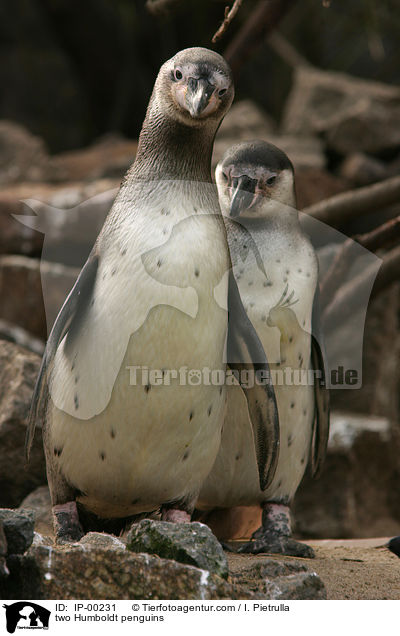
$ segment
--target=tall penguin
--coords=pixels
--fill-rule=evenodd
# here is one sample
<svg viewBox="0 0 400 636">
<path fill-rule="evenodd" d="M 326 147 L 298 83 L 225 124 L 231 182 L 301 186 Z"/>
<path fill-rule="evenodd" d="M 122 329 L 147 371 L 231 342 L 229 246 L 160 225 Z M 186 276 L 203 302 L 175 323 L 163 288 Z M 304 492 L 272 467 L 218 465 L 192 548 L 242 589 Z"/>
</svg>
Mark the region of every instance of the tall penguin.
<svg viewBox="0 0 400 636">
<path fill-rule="evenodd" d="M 262 526 L 253 536 L 253 540 L 240 549 L 246 552 L 270 552 L 306 557 L 314 556 L 312 548 L 292 539 L 290 520 L 290 503 L 304 474 L 310 456 L 313 475 L 318 473 L 325 456 L 329 430 L 329 394 L 324 384 L 324 372 L 318 311 L 318 270 L 316 254 L 300 226 L 296 206 L 293 166 L 285 153 L 271 144 L 261 141 L 240 143 L 228 150 L 216 169 L 216 178 L 222 212 L 227 219 L 227 227 L 234 272 L 241 298 L 249 317 L 257 331 L 269 360 L 277 399 L 280 427 L 280 447 L 278 463 L 274 478 L 266 489 L 260 489 L 251 429 L 243 396 L 236 387 L 228 387 L 228 406 L 220 450 L 213 469 L 200 492 L 199 507 L 204 509 L 254 505 L 258 503 L 263 507 Z M 247 234 L 255 241 L 264 269 L 253 255 L 246 250 Z"/>
<path fill-rule="evenodd" d="M 76 502 L 102 519 L 118 518 L 161 509 L 163 520 L 188 521 L 202 483 L 213 465 L 219 447 L 225 406 L 225 387 L 195 382 L 190 374 L 204 368 L 222 370 L 227 340 L 232 356 L 249 362 L 261 356 L 267 369 L 262 347 L 243 310 L 234 280 L 227 274 L 230 265 L 226 234 L 210 172 L 212 145 L 217 128 L 231 103 L 234 91 L 230 69 L 220 55 L 201 47 L 182 50 L 162 66 L 156 80 L 140 136 L 136 159 L 126 176 L 90 256 L 57 319 L 48 341 L 34 396 L 27 438 L 28 456 L 37 420 L 42 420 L 48 479 L 51 493 L 56 538 L 58 542 L 78 540 L 82 533 Z M 276 408 L 272 389 L 256 387 L 245 391 L 254 428 L 261 484 L 270 481 L 275 467 L 278 435 Z M 236 307 L 229 317 L 229 336 L 226 306 L 229 285 L 229 301 Z"/>
</svg>

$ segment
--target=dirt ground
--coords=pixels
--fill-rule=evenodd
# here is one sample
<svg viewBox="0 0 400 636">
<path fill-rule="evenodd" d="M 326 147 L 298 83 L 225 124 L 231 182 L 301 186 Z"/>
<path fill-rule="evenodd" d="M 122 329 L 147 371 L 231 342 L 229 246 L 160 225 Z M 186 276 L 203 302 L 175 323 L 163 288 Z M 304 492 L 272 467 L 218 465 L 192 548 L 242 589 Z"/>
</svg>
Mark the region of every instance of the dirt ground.
<svg viewBox="0 0 400 636">
<path fill-rule="evenodd" d="M 316 554 L 316 559 L 295 559 L 306 564 L 320 576 L 326 587 L 328 600 L 338 600 L 349 599 L 358 600 L 387 599 L 396 600 L 400 599 L 400 559 L 383 546 L 388 542 L 389 538 L 375 538 L 377 539 L 341 540 L 323 540 L 307 541 L 307 544 L 312 546 Z M 231 554 L 227 554 L 231 570 L 238 571 L 252 560 L 256 560 L 257 556 Z M 265 558 L 277 559 L 277 556 L 265 555 Z M 278 559 L 292 560 L 292 557 L 278 557 Z"/>
</svg>

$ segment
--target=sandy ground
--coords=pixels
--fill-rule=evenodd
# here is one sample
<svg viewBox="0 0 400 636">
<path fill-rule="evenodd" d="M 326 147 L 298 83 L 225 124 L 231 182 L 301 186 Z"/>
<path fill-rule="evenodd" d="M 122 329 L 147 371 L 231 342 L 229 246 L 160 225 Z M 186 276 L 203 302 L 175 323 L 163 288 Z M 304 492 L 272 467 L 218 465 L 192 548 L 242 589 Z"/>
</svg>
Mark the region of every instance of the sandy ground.
<svg viewBox="0 0 400 636">
<path fill-rule="evenodd" d="M 304 563 L 318 574 L 325 584 L 327 591 L 327 599 L 334 600 L 353 599 L 357 600 L 388 599 L 396 600 L 400 599 L 400 559 L 383 546 L 388 542 L 389 538 L 378 538 L 374 539 L 306 541 L 315 549 L 316 559 L 294 559 Z M 236 555 L 232 553 L 227 555 L 229 560 L 231 571 L 238 571 L 252 560 L 256 560 L 258 556 L 246 555 Z M 263 555 L 267 558 L 292 561 L 293 557 L 283 557 L 271 555 Z"/>
</svg>

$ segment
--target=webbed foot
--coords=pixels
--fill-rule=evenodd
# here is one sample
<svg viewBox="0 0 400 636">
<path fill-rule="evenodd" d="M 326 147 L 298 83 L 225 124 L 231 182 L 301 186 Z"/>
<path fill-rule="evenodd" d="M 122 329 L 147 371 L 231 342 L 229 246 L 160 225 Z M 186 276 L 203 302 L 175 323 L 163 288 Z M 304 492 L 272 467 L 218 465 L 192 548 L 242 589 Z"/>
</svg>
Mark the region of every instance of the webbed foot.
<svg viewBox="0 0 400 636">
<path fill-rule="evenodd" d="M 53 513 L 53 519 L 55 535 L 55 540 L 57 544 L 66 544 L 76 542 L 80 540 L 84 536 L 84 532 L 80 523 L 76 503 L 77 502 L 73 501 L 68 503 L 54 505 L 52 509 Z"/>
</svg>

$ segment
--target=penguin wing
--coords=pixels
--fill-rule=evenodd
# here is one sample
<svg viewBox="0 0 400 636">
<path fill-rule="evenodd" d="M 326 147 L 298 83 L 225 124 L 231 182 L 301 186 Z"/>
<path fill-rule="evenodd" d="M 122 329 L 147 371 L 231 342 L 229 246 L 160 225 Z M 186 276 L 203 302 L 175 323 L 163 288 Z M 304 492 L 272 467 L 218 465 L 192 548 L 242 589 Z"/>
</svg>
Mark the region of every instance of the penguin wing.
<svg viewBox="0 0 400 636">
<path fill-rule="evenodd" d="M 325 369 L 325 361 L 326 357 L 324 347 L 320 319 L 319 286 L 317 285 L 313 305 L 312 318 L 311 359 L 313 370 L 320 372 L 319 377 L 314 377 L 314 387 L 315 409 L 311 455 L 311 468 L 313 477 L 318 477 L 326 456 L 329 433 L 330 420 L 329 391 L 326 385 L 327 379 Z"/>
<path fill-rule="evenodd" d="M 38 377 L 33 394 L 26 435 L 25 446 L 26 458 L 28 462 L 37 422 L 40 418 L 44 419 L 48 398 L 48 381 L 52 366 L 58 346 L 67 333 L 69 341 L 77 333 L 81 319 L 92 297 L 99 261 L 97 254 L 92 252 L 83 268 L 75 284 L 64 303 L 56 319 L 47 342 Z"/>
<path fill-rule="evenodd" d="M 235 279 L 231 269 L 229 275 L 228 298 L 228 337 L 227 344 L 228 366 L 240 374 L 244 371 L 252 372 L 251 382 L 247 383 L 242 378 L 240 383 L 246 397 L 249 414 L 253 430 L 260 485 L 261 490 L 265 490 L 271 483 L 275 474 L 279 455 L 280 433 L 277 405 L 273 386 L 270 381 L 269 367 L 263 346 L 243 306 Z M 256 371 L 265 381 L 261 384 L 257 384 L 255 380 Z"/>
</svg>

